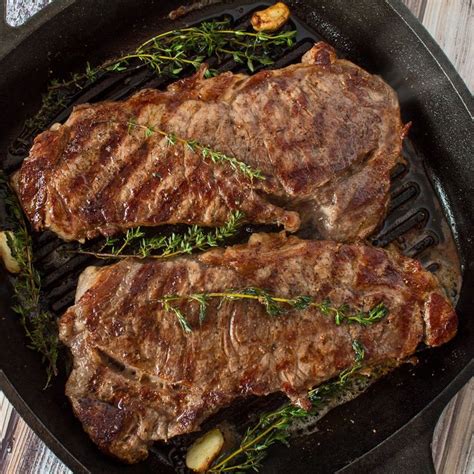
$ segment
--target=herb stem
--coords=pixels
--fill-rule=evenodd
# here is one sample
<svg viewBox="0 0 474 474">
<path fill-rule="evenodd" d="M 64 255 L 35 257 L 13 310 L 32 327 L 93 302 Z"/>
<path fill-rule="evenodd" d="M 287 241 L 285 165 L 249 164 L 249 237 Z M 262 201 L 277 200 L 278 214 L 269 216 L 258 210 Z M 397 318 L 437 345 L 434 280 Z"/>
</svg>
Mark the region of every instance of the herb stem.
<svg viewBox="0 0 474 474">
<path fill-rule="evenodd" d="M 122 254 L 123 250 L 124 251 L 128 244 L 129 243 L 127 239 L 124 239 L 124 241 L 122 245 L 121 246 L 117 251 L 118 256 L 119 255 Z"/>
<path fill-rule="evenodd" d="M 195 225 L 191 227 L 183 234 L 172 234 L 168 236 L 160 236 L 146 237 L 140 227 L 129 229 L 123 238 L 108 238 L 99 251 L 93 251 L 80 248 L 70 252 L 94 256 L 103 259 L 117 259 L 134 258 L 143 259 L 147 258 L 156 259 L 170 258 L 183 254 L 189 254 L 195 250 L 204 250 L 219 246 L 237 233 L 244 220 L 244 214 L 239 211 L 234 211 L 229 214 L 227 221 L 221 226 L 205 232 L 203 228 Z M 157 250 L 161 252 L 156 255 Z M 109 248 L 109 251 L 102 251 Z M 134 250 L 133 254 L 129 250 Z M 135 248 L 138 243 L 138 249 Z"/>
<path fill-rule="evenodd" d="M 121 58 L 120 61 L 125 61 L 131 59 L 149 59 L 151 62 L 157 59 L 165 61 L 174 61 L 178 60 L 183 63 L 192 65 L 196 65 L 196 61 L 191 60 L 180 57 L 180 55 L 172 56 L 157 55 L 149 54 L 145 54 L 139 53 L 141 54 L 130 54 Z"/>
<path fill-rule="evenodd" d="M 248 448 L 256 444 L 274 430 L 277 429 L 287 423 L 287 419 L 282 417 L 272 424 L 261 433 L 254 438 L 253 438 L 245 444 L 241 445 L 238 449 L 233 452 L 218 464 L 214 466 L 210 469 L 210 472 L 228 472 L 234 470 L 236 466 L 223 467 L 227 464 L 233 459 L 249 449 Z M 252 434 L 259 426 L 255 426 L 253 430 L 249 433 Z"/>
<path fill-rule="evenodd" d="M 29 233 L 27 223 L 19 202 L 9 184 L 6 177 L 0 171 L 0 198 L 5 202 L 7 225 L 12 229 L 7 232 L 7 243 L 10 249 L 12 256 L 18 264 L 19 272 L 12 278 L 15 304 L 12 308 L 18 316 L 30 343 L 29 347 L 41 354 L 43 361 L 46 365 L 47 377 L 45 389 L 48 386 L 53 376 L 57 375 L 57 363 L 59 344 L 56 322 L 54 315 L 41 307 L 40 297 L 41 293 L 41 278 L 33 263 L 32 239 Z"/>
<path fill-rule="evenodd" d="M 259 296 L 249 294 L 234 292 L 218 292 L 212 293 L 205 293 L 206 298 L 225 298 L 230 300 L 237 299 L 250 299 L 254 300 L 263 301 L 261 297 Z M 177 296 L 170 296 L 167 301 L 176 301 L 181 300 L 188 297 L 184 296 L 175 295 Z M 284 303 L 290 302 L 290 299 L 278 297 L 272 297 L 273 301 Z M 312 302 L 311 306 L 316 306 L 318 305 Z"/>
<path fill-rule="evenodd" d="M 177 30 L 165 32 L 155 36 L 146 41 L 139 46 L 136 51 L 140 52 L 146 49 L 150 45 L 159 40 L 174 34 L 177 32 L 181 33 L 182 37 L 181 39 L 186 39 L 185 33 L 193 33 L 194 35 L 203 37 L 210 38 L 211 34 L 220 36 L 223 35 L 234 37 L 244 37 L 255 38 L 262 41 L 272 40 L 279 37 L 286 37 L 291 38 L 296 35 L 296 31 L 292 30 L 287 32 L 276 35 L 272 35 L 262 32 L 256 33 L 243 30 L 224 30 L 214 29 L 211 33 L 202 31 L 197 27 L 190 27 Z M 223 22 L 214 22 L 215 25 L 223 25 L 229 22 L 225 21 Z M 244 46 L 248 47 L 248 44 L 243 43 Z"/>
<path fill-rule="evenodd" d="M 187 27 L 176 30 L 172 30 L 161 33 L 151 38 L 143 43 L 137 48 L 136 52 L 143 51 L 148 46 L 153 43 L 157 42 L 159 40 L 172 35 L 179 34 L 180 39 L 186 39 L 187 36 L 186 33 L 192 33 L 198 35 L 205 35 L 198 27 Z M 229 23 L 226 21 L 218 22 L 216 21 L 212 23 L 216 28 L 221 25 L 225 25 Z M 215 34 L 219 31 L 226 31 L 224 30 L 213 29 L 213 34 Z"/>
<path fill-rule="evenodd" d="M 382 303 L 377 304 L 367 311 L 360 310 L 353 313 L 348 313 L 349 309 L 348 305 L 332 306 L 330 301 L 317 302 L 308 296 L 298 296 L 293 298 L 289 298 L 272 295 L 267 291 L 255 287 L 251 287 L 241 290 L 227 290 L 219 292 L 196 293 L 187 295 L 166 295 L 155 301 L 162 302 L 164 309 L 172 310 L 176 309 L 171 303 L 183 301 L 186 302 L 198 302 L 200 306 L 200 311 L 204 318 L 209 299 L 215 298 L 225 300 L 252 300 L 256 301 L 265 307 L 267 314 L 271 316 L 278 316 L 284 313 L 288 305 L 290 309 L 303 310 L 313 307 L 320 311 L 323 315 L 334 317 L 334 321 L 336 325 L 340 325 L 344 322 L 351 324 L 358 324 L 366 326 L 376 323 L 385 317 L 388 313 L 387 307 Z"/>
<path fill-rule="evenodd" d="M 72 250 L 67 253 L 76 253 L 84 255 L 89 255 L 94 256 L 100 259 L 125 259 L 129 258 L 144 259 L 159 259 L 170 258 L 187 252 L 180 251 L 176 251 L 171 253 L 156 255 L 143 255 L 138 253 L 136 254 L 110 253 L 97 252 L 84 250 L 83 248 L 78 250 Z M 120 252 L 123 246 L 117 251 Z"/>
<path fill-rule="evenodd" d="M 180 143 L 193 153 L 198 152 L 204 160 L 208 159 L 214 163 L 227 163 L 235 170 L 239 172 L 251 180 L 256 179 L 265 181 L 265 177 L 260 169 L 256 169 L 232 156 L 227 155 L 197 141 L 192 139 L 187 139 L 176 135 L 176 134 L 165 131 L 155 126 L 139 124 L 133 118 L 127 122 L 129 132 L 135 128 L 139 128 L 144 130 L 146 139 L 156 133 L 166 138 L 168 145 L 174 145 Z"/>
</svg>

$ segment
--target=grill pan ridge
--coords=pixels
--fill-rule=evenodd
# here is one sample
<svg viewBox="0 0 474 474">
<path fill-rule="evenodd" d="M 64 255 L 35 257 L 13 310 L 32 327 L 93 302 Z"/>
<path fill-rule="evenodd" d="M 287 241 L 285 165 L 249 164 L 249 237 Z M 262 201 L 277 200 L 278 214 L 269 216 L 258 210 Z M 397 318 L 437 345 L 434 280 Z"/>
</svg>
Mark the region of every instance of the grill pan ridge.
<svg viewBox="0 0 474 474">
<path fill-rule="evenodd" d="M 338 48 L 340 54 L 375 73 L 381 74 L 398 92 L 405 121 L 414 119 L 413 138 L 407 139 L 403 151 L 408 164 L 397 166 L 392 175 L 391 202 L 388 215 L 382 227 L 372 239 L 372 244 L 380 246 L 397 245 L 407 255 L 420 259 L 424 266 L 438 275 L 452 298 L 464 300 L 461 288 L 461 270 L 465 286 L 472 278 L 469 256 L 473 252 L 462 243 L 462 233 L 473 228 L 457 219 L 446 204 L 445 194 L 439 202 L 432 185 L 441 182 L 429 167 L 430 159 L 424 141 L 419 136 L 423 129 L 415 93 L 392 69 L 382 70 L 374 52 L 366 52 L 349 36 L 343 34 L 344 23 L 339 18 L 339 24 L 325 18 L 325 1 L 318 9 L 305 2 L 289 2 L 295 12 L 292 21 L 298 32 L 296 45 L 276 58 L 273 68 L 280 68 L 297 61 L 314 42 L 323 39 Z M 407 423 L 439 394 L 473 355 L 459 346 L 459 339 L 472 337 L 472 330 L 463 322 L 463 312 L 458 308 L 461 318 L 460 331 L 466 332 L 445 347 L 419 354 L 420 362 L 417 367 L 403 367 L 377 384 L 356 400 L 335 409 L 319 423 L 320 430 L 313 435 L 293 440 L 291 449 L 280 447 L 273 449 L 262 472 L 286 472 L 291 465 L 294 472 L 305 472 L 316 464 L 323 466 L 320 472 L 333 472 L 338 469 L 352 470 L 362 465 L 372 470 L 389 442 L 374 452 L 351 464 L 352 460 L 371 450 Z M 51 389 L 40 393 L 42 371 L 38 368 L 33 378 L 9 375 L 20 370 L 26 372 L 39 365 L 32 354 L 28 353 L 24 361 L 21 356 L 8 367 L 10 373 L 3 375 L 6 394 L 17 404 L 25 403 L 31 407 L 31 414 L 19 408 L 35 429 L 75 471 L 111 472 L 119 467 L 114 462 L 100 456 L 73 417 L 63 392 L 66 374 L 64 369 Z M 78 276 L 86 266 L 105 263 L 92 257 L 69 253 L 77 244 L 63 242 L 49 231 L 34 236 L 35 262 L 42 275 L 45 304 L 58 316 L 73 303 Z M 72 96 L 64 109 L 51 123 L 65 121 L 73 105 L 107 99 L 119 100 L 144 87 L 164 88 L 169 81 L 158 78 L 145 68 L 119 75 L 106 74 L 97 82 Z M 182 23 L 191 24 L 207 19 L 232 17 L 233 27 L 248 28 L 251 12 L 269 4 L 265 2 L 249 3 L 234 8 L 230 2 L 221 2 L 229 5 L 213 6 L 191 14 L 169 26 L 162 19 L 159 24 L 159 30 L 175 28 Z M 133 467 L 123 467 L 124 471 L 139 472 L 143 469 L 155 469 L 163 472 L 184 471 L 182 453 L 196 435 L 190 435 L 171 442 L 170 447 L 156 446 L 146 463 Z M 2 138 L 3 165 L 10 172 L 18 167 L 27 154 L 33 137 L 17 130 L 9 132 L 9 140 Z M 278 396 L 233 406 L 216 416 L 239 425 L 253 412 L 272 406 L 280 400 Z M 8 333 L 6 345 L 17 349 L 25 343 L 13 315 L 9 314 L 0 321 Z M 132 28 L 139 31 L 138 36 L 149 37 L 158 32 L 156 27 L 140 17 Z M 132 35 L 125 34 L 125 44 L 100 53 L 112 57 L 125 47 L 131 48 Z M 9 289 L 4 275 L 0 281 L 1 298 L 7 309 L 9 305 Z M 221 72 L 227 70 L 247 72 L 231 60 L 216 68 Z M 404 13 L 398 2 L 374 2 L 378 5 L 374 12 L 395 7 Z M 60 14 L 66 16 L 89 14 L 74 5 Z M 262 228 L 248 226 L 240 237 L 245 239 L 251 232 Z M 61 411 L 64 421 L 49 419 L 55 411 Z M 419 449 L 429 462 L 426 441 Z M 336 14 L 343 2 L 334 2 L 331 13 Z M 426 396 L 426 387 L 436 383 L 441 384 Z M 415 376 L 423 382 L 409 390 Z M 2 366 L 7 370 L 6 357 L 1 351 Z M 170 11 L 175 2 L 169 2 L 162 12 Z M 373 7 L 373 2 L 367 1 L 361 9 Z M 40 409 L 38 401 L 37 396 L 47 404 Z M 432 425 L 420 427 L 432 434 Z M 468 296 L 467 304 L 472 310 L 472 296 Z M 302 230 L 301 235 L 310 238 L 315 237 Z M 75 64 L 80 65 L 83 58 L 78 57 Z M 70 67 L 65 60 L 64 72 Z M 308 24 L 304 24 L 297 18 L 304 18 Z M 471 165 L 469 177 L 474 180 Z M 396 452 L 401 453 L 400 446 L 395 446 Z M 436 187 L 438 196 L 443 189 Z M 96 241 L 89 245 L 101 245 Z M 360 441 L 362 432 L 366 438 Z M 360 440 L 354 445 L 354 437 Z M 58 64 L 64 60 L 60 55 Z M 159 12 L 160 7 L 152 5 Z M 164 231 L 176 230 L 170 227 Z"/>
</svg>

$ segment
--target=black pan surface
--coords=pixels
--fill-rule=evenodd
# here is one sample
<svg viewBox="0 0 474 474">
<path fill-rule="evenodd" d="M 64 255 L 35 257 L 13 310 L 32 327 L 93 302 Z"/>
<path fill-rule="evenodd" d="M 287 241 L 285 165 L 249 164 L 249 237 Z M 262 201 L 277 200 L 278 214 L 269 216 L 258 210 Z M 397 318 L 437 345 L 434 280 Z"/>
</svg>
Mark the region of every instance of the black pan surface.
<svg viewBox="0 0 474 474">
<path fill-rule="evenodd" d="M 439 349 L 420 352 L 418 366 L 404 366 L 373 386 L 359 398 L 330 412 L 320 423 L 317 433 L 293 440 L 290 448 L 274 446 L 261 472 L 369 472 L 433 472 L 430 443 L 434 425 L 444 405 L 473 373 L 474 325 L 472 314 L 474 307 L 474 246 L 472 242 L 474 199 L 473 99 L 454 69 L 427 33 L 398 1 L 367 0 L 356 2 L 340 0 L 289 1 L 301 38 L 322 38 L 337 48 L 340 54 L 381 76 L 399 92 L 404 122 L 412 121 L 413 125 L 405 152 L 411 166 L 394 176 L 393 201 L 396 205 L 374 242 L 379 246 L 394 241 L 408 254 L 414 255 L 435 272 L 447 262 L 462 274 L 462 287 L 451 286 L 458 296 L 457 309 L 460 319 L 459 333 L 453 341 Z M 174 22 L 167 19 L 167 13 L 184 2 L 141 0 L 58 0 L 17 31 L 0 23 L 0 107 L 0 156 L 5 166 L 13 167 L 21 152 L 10 146 L 20 134 L 25 119 L 34 114 L 50 77 L 65 77 L 69 72 L 82 69 L 87 60 L 95 64 L 135 46 L 158 32 L 226 14 L 240 20 L 247 12 L 269 2 L 226 1 L 200 9 Z M 28 423 L 62 460 L 75 472 L 174 472 L 156 454 L 137 466 L 122 466 L 100 454 L 75 419 L 63 392 L 66 375 L 64 369 L 50 389 L 44 390 L 44 371 L 36 354 L 27 349 L 23 333 L 11 309 L 11 288 L 3 272 L 0 276 L 0 326 L 3 340 L 0 346 L 0 386 Z M 452 251 L 455 245 L 458 257 L 440 258 Z M 37 245 L 50 240 L 43 236 Z"/>
</svg>

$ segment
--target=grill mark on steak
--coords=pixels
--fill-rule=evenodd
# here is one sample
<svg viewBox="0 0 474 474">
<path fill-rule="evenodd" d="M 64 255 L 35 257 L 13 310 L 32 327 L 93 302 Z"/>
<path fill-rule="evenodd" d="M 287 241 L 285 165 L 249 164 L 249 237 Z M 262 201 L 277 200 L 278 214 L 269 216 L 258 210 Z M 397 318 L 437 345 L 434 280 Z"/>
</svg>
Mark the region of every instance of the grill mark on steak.
<svg viewBox="0 0 474 474">
<path fill-rule="evenodd" d="M 402 126 L 396 94 L 386 83 L 351 63 L 337 58 L 333 49 L 319 42 L 303 57 L 302 62 L 279 70 L 262 71 L 250 77 L 240 74 L 225 73 L 205 80 L 203 67 L 195 76 L 172 84 L 166 91 L 144 90 L 122 102 L 109 102 L 77 106 L 66 123 L 40 134 L 13 182 L 25 212 L 36 230 L 50 228 L 67 240 L 82 240 L 102 234 L 106 235 L 132 227 L 173 223 L 193 223 L 208 226 L 223 225 L 236 200 L 250 223 L 283 224 L 288 231 L 296 231 L 301 224 L 310 224 L 325 238 L 349 241 L 366 237 L 381 223 L 387 208 L 389 173 L 401 158 Z M 179 145 L 168 147 L 164 138 L 156 134 L 147 138 L 142 127 L 128 131 L 128 121 L 133 118 L 143 125 L 150 125 L 211 147 L 261 170 L 267 179 L 250 181 L 224 164 L 201 165 L 202 158 Z M 203 194 L 197 184 L 213 183 Z"/>
<path fill-rule="evenodd" d="M 128 182 L 139 167 L 143 160 L 147 157 L 149 149 L 149 141 L 142 142 L 137 148 L 133 150 L 127 160 L 123 160 L 120 164 L 115 175 L 111 176 L 111 179 L 102 188 L 97 195 L 97 200 L 101 205 L 111 199 L 113 195 L 117 193 L 117 189 L 120 189 L 120 185 L 126 188 Z M 116 217 L 113 221 L 117 221 Z"/>
<path fill-rule="evenodd" d="M 166 222 L 172 214 L 174 209 L 170 204 L 174 199 L 179 200 L 182 194 L 182 188 L 186 183 L 186 177 L 181 173 L 171 176 L 171 170 L 173 165 L 177 165 L 172 161 L 177 159 L 181 160 L 181 157 L 177 157 L 170 148 L 163 155 L 162 163 L 158 164 L 158 175 L 162 177 L 161 183 L 161 205 L 156 206 L 156 214 L 151 218 L 151 222 Z M 152 193 L 153 189 L 156 184 L 156 177 L 152 175 L 148 178 L 145 178 L 141 186 L 127 203 L 127 219 L 137 222 L 142 211 L 140 206 L 148 204 L 148 194 Z"/>
<path fill-rule="evenodd" d="M 428 345 L 440 345 L 454 336 L 457 324 L 454 310 L 444 295 L 435 277 L 423 269 L 419 263 L 394 251 L 387 251 L 360 244 L 347 245 L 328 241 L 306 241 L 280 234 L 254 234 L 247 244 L 169 260 L 124 260 L 114 265 L 88 270 L 80 278 L 76 303 L 59 319 L 60 338 L 71 350 L 74 357 L 74 368 L 67 383 L 66 393 L 85 429 L 102 450 L 127 462 L 135 462 L 145 457 L 152 442 L 197 430 L 204 420 L 239 397 L 284 392 L 294 404 L 308 408 L 307 390 L 333 377 L 353 364 L 352 340 L 359 340 L 365 348 L 365 364 L 372 366 L 389 362 L 398 364 L 413 354 L 422 340 Z M 333 319 L 313 309 L 292 311 L 272 319 L 256 301 L 210 299 L 204 322 L 200 326 L 198 304 L 178 303 L 193 328 L 193 333 L 184 334 L 173 313 L 163 311 L 158 299 L 167 294 L 184 294 L 219 291 L 257 286 L 284 297 L 308 295 L 320 302 L 329 297 L 334 307 L 345 303 L 365 310 L 382 301 L 391 311 L 383 321 L 370 326 L 335 324 Z M 109 411 L 111 427 L 104 426 Z"/>
<path fill-rule="evenodd" d="M 119 146 L 126 137 L 124 134 L 126 127 L 120 124 L 108 124 L 106 129 L 105 124 L 101 124 L 105 127 L 105 132 L 100 132 L 101 128 L 98 128 L 97 134 L 105 133 L 108 135 L 104 142 L 100 144 L 97 160 L 87 169 L 82 173 L 76 176 L 72 174 L 69 187 L 76 190 L 79 187 L 83 187 L 90 191 L 86 198 L 89 199 L 98 190 L 90 184 L 94 182 L 96 178 L 105 167 L 110 167 L 115 160 L 115 154 Z M 76 155 L 79 151 L 76 149 L 81 149 L 84 145 L 79 146 L 75 143 L 74 148 L 78 151 L 75 151 Z"/>
</svg>

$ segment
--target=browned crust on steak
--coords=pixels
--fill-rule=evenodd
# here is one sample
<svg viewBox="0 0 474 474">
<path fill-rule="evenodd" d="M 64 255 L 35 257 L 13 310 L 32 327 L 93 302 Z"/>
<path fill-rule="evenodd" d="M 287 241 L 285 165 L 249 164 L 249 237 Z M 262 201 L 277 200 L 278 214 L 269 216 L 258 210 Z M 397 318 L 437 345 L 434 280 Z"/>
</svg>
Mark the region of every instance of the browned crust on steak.
<svg viewBox="0 0 474 474">
<path fill-rule="evenodd" d="M 35 230 L 50 229 L 66 240 L 82 240 L 100 235 L 109 235 L 129 227 L 182 223 L 216 226 L 223 224 L 232 210 L 242 209 L 248 222 L 282 225 L 288 231 L 298 230 L 301 220 L 314 226 L 323 238 L 347 241 L 366 237 L 379 225 L 386 212 L 391 169 L 400 158 L 402 127 L 396 94 L 385 82 L 346 60 L 338 59 L 333 49 L 325 43 L 317 43 L 303 58 L 302 63 L 271 71 L 262 71 L 250 77 L 240 74 L 225 73 L 210 79 L 203 78 L 204 68 L 195 76 L 175 82 L 166 91 L 144 90 L 124 101 L 77 105 L 65 124 L 40 134 L 36 139 L 29 155 L 13 181 L 23 207 Z M 263 172 L 267 179 L 251 181 L 226 165 L 211 164 L 181 145 L 170 147 L 159 133 L 146 139 L 143 129 L 137 128 L 130 133 L 128 123 L 132 119 L 143 125 L 151 125 L 188 139 L 193 139 L 236 158 Z"/>
<path fill-rule="evenodd" d="M 283 391 L 296 405 L 307 406 L 306 390 L 335 376 L 353 363 L 352 340 L 359 340 L 365 348 L 365 363 L 369 366 L 403 361 L 413 353 L 421 341 L 436 346 L 453 338 L 457 325 L 455 312 L 434 277 L 415 261 L 399 254 L 360 244 L 348 245 L 325 241 L 306 241 L 284 235 L 254 234 L 248 244 L 165 261 L 126 260 L 111 266 L 90 271 L 81 279 L 80 298 L 60 319 L 60 337 L 74 355 L 74 368 L 66 386 L 66 393 L 85 429 L 102 450 L 127 462 L 135 462 L 147 456 L 148 446 L 155 440 L 163 440 L 198 429 L 205 419 L 238 397 Z M 181 307 L 193 328 L 192 334 L 184 334 L 174 315 L 164 311 L 156 300 L 166 294 L 219 291 L 250 286 L 265 288 L 274 294 L 290 297 L 307 294 L 319 301 L 329 298 L 335 306 L 345 303 L 355 308 L 367 309 L 383 301 L 391 312 L 384 320 L 371 326 L 335 324 L 333 320 L 314 309 L 290 312 L 278 318 L 270 318 L 257 302 L 237 300 L 220 302 L 210 299 L 206 320 L 199 326 L 197 305 L 185 304 Z"/>
<path fill-rule="evenodd" d="M 452 307 L 444 297 L 437 293 L 432 293 L 426 303 L 425 316 L 425 343 L 431 346 L 438 346 L 443 344 L 450 340 L 456 334 L 457 328 L 457 318 L 455 313 L 454 316 Z"/>
</svg>

